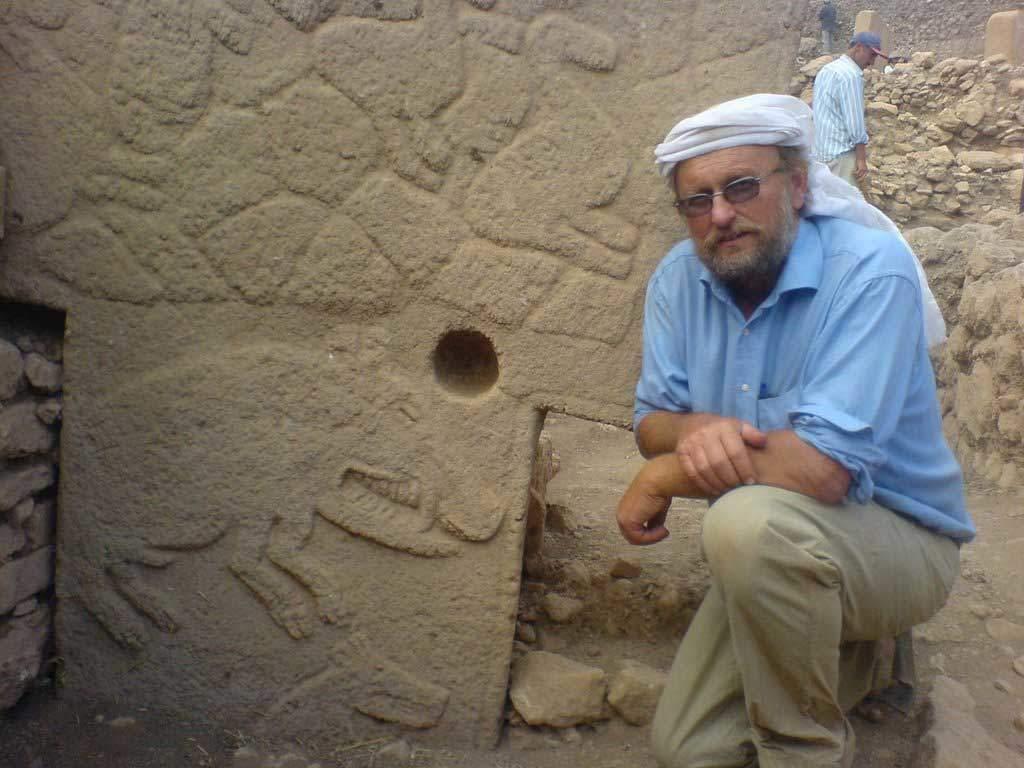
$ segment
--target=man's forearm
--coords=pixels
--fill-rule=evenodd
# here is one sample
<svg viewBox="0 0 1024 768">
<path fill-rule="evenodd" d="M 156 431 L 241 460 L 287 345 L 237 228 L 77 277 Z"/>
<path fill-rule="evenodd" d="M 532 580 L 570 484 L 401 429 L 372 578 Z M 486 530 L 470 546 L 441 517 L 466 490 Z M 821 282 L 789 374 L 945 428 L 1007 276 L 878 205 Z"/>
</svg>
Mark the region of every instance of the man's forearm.
<svg viewBox="0 0 1024 768">
<path fill-rule="evenodd" d="M 858 167 L 867 167 L 867 144 L 856 144 L 854 148 L 855 154 L 855 161 Z"/>
<path fill-rule="evenodd" d="M 845 497 L 851 481 L 848 471 L 839 464 L 802 440 L 792 430 L 779 430 L 767 433 L 767 443 L 764 448 L 751 449 L 750 454 L 759 483 L 778 487 L 804 494 L 827 504 L 839 504 Z M 645 492 L 653 496 L 701 498 L 709 497 L 684 472 L 675 455 L 660 455 L 648 462 L 636 478 Z"/>
<path fill-rule="evenodd" d="M 644 458 L 652 458 L 661 454 L 674 452 L 681 437 L 713 421 L 722 417 L 706 413 L 675 413 L 664 411 L 657 411 L 645 415 L 636 429 L 635 439 L 638 447 Z"/>
<path fill-rule="evenodd" d="M 762 484 L 775 486 L 800 493 L 827 504 L 839 504 L 846 496 L 851 480 L 849 472 L 841 465 L 802 439 L 792 430 L 778 430 L 767 433 L 767 445 L 762 449 L 751 450 L 751 455 L 758 481 Z"/>
</svg>

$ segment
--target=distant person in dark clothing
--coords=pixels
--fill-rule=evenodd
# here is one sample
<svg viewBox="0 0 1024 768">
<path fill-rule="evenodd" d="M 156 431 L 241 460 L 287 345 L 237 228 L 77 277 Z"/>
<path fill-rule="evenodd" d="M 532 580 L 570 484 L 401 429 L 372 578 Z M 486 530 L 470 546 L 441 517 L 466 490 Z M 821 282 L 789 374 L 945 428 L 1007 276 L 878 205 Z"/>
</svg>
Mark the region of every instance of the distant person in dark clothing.
<svg viewBox="0 0 1024 768">
<path fill-rule="evenodd" d="M 837 12 L 831 0 L 825 0 L 819 14 L 819 19 L 821 26 L 822 54 L 831 53 L 834 33 L 837 29 Z"/>
</svg>

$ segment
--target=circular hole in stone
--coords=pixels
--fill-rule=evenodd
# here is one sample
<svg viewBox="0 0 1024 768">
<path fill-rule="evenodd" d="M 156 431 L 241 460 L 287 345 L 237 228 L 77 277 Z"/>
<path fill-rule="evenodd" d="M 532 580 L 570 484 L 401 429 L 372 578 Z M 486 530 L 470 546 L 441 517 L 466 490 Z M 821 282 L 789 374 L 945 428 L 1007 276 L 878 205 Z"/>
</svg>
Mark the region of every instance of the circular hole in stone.
<svg viewBox="0 0 1024 768">
<path fill-rule="evenodd" d="M 450 330 L 442 336 L 433 352 L 433 363 L 436 379 L 445 388 L 459 395 L 470 396 L 480 395 L 492 388 L 498 379 L 499 369 L 497 357 L 493 344 L 489 338 L 476 330 L 468 329 Z"/>
</svg>

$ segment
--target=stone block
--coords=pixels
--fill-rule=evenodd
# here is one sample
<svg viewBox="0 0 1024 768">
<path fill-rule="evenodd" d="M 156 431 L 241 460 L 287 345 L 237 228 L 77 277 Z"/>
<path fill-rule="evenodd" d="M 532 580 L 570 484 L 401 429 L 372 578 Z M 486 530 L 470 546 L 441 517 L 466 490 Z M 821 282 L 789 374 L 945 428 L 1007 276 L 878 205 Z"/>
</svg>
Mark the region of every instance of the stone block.
<svg viewBox="0 0 1024 768">
<path fill-rule="evenodd" d="M 34 503 L 31 515 L 24 521 L 23 530 L 30 547 L 34 549 L 40 548 L 53 543 L 53 535 L 55 524 L 56 502 L 51 498 Z"/>
<path fill-rule="evenodd" d="M 875 101 L 877 102 L 869 102 L 866 106 L 866 111 L 868 114 L 872 114 L 880 116 L 897 116 L 899 113 L 899 109 L 895 105 L 888 103 Z"/>
<path fill-rule="evenodd" d="M 33 352 L 26 355 L 25 360 L 25 375 L 32 387 L 41 391 L 52 394 L 60 391 L 62 384 L 62 368 L 60 364 L 51 362 L 38 353 Z"/>
<path fill-rule="evenodd" d="M 6 400 L 15 396 L 21 387 L 23 381 L 24 363 L 20 350 L 10 342 L 0 339 L 0 400 Z"/>
<path fill-rule="evenodd" d="M 1022 163 L 1019 155 L 1015 157 L 996 152 L 980 150 L 962 151 L 957 157 L 957 162 L 975 171 L 984 171 L 988 169 L 995 171 L 1009 171 L 1021 167 Z"/>
<path fill-rule="evenodd" d="M 547 725 L 555 727 L 569 727 L 602 719 L 607 677 L 602 670 L 584 665 L 562 656 L 543 651 L 530 652 L 517 660 L 513 667 L 510 690 L 510 697 L 517 712 L 531 725 Z"/>
<path fill-rule="evenodd" d="M 810 78 L 814 78 L 822 67 L 823 67 L 837 57 L 831 54 L 827 54 L 814 59 L 809 62 L 800 69 L 800 73 Z"/>
<path fill-rule="evenodd" d="M 625 13 L 611 0 L 564 2 L 304 0 L 205 2 L 42 3 L 76 9 L 57 36 L 24 27 L 28 0 L 4 18 L 6 51 L 23 70 L 48 75 L 5 79 L 0 124 L 21 142 L 1 160 L 11 170 L 4 250 L 1 293 L 68 311 L 66 372 L 74 425 L 62 434 L 61 594 L 75 595 L 58 614 L 59 645 L 67 661 L 68 698 L 120 699 L 130 710 L 160 706 L 216 722 L 230 710 L 245 733 L 273 721 L 275 738 L 318 742 L 355 730 L 397 736 L 423 727 L 430 744 L 494 743 L 506 700 L 532 457 L 542 413 L 557 411 L 605 422 L 628 422 L 641 341 L 635 325 L 655 245 L 678 236 L 678 219 L 653 207 L 665 185 L 632 159 L 649 156 L 652 125 L 665 130 L 708 98 L 664 75 L 699 60 L 735 92 L 777 91 L 789 79 L 751 61 L 791 60 L 798 42 L 779 35 L 787 16 L 771 4 L 729 3 L 714 7 L 715 24 L 692 25 L 689 3 L 645 3 L 643 13 Z M 52 483 L 52 467 L 29 483 L 0 474 L 4 509 Z M 595 98 L 613 66 L 616 99 Z M 449 336 L 482 340 L 440 355 Z M 82 66 L 53 68 L 54 55 Z"/>
<path fill-rule="evenodd" d="M 48 637 L 50 621 L 50 612 L 46 606 L 41 606 L 35 612 L 10 620 L 4 624 L 4 632 L 0 634 L 0 713 L 14 705 L 38 675 L 42 664 L 42 656 Z"/>
<path fill-rule="evenodd" d="M 920 67 L 923 69 L 930 69 L 934 67 L 936 62 L 936 56 L 934 52 L 913 52 L 910 57 L 910 63 L 915 66 Z"/>
<path fill-rule="evenodd" d="M 0 525 L 0 563 L 4 563 L 11 559 L 18 552 L 25 546 L 26 540 L 24 532 L 19 528 L 9 524 Z"/>
<path fill-rule="evenodd" d="M 571 621 L 582 612 L 584 605 L 582 601 L 571 597 L 551 593 L 546 595 L 543 600 L 543 606 L 546 614 L 556 623 L 567 623 Z"/>
<path fill-rule="evenodd" d="M 925 159 L 929 166 L 938 166 L 942 168 L 947 168 L 954 163 L 956 159 L 949 147 L 944 145 L 932 147 Z"/>
<path fill-rule="evenodd" d="M 0 240 L 2 240 L 4 236 L 4 229 L 6 193 L 6 168 L 0 165 Z"/>
<path fill-rule="evenodd" d="M 665 685 L 667 674 L 637 661 L 627 660 L 612 678 L 609 687 L 608 700 L 614 710 L 628 723 L 639 726 L 645 725 L 652 721 L 657 704 Z"/>
<path fill-rule="evenodd" d="M 878 35 L 881 40 L 881 48 L 883 52 L 888 54 L 892 52 L 892 36 L 890 28 L 879 12 L 872 10 L 861 10 L 855 18 L 854 27 L 854 34 L 861 32 L 871 32 Z M 886 64 L 885 60 L 878 58 L 873 66 L 874 70 L 881 71 Z"/>
<path fill-rule="evenodd" d="M 985 106 L 976 101 L 969 99 L 958 103 L 954 109 L 954 114 L 964 123 L 972 128 L 977 127 L 985 117 L 986 113 Z"/>
<path fill-rule="evenodd" d="M 0 470 L 0 511 L 5 511 L 14 507 L 25 498 L 50 486 L 55 480 L 55 471 L 53 465 L 48 462 L 41 462 L 14 469 Z"/>
<path fill-rule="evenodd" d="M 51 362 L 61 362 L 63 358 L 63 340 L 61 336 L 51 332 L 36 331 L 19 335 L 15 341 L 16 346 L 25 354 L 34 352 L 44 357 Z"/>
<path fill-rule="evenodd" d="M 1011 97 L 1019 97 L 1024 96 L 1024 78 L 1016 79 L 1010 81 L 1008 88 Z"/>
<path fill-rule="evenodd" d="M 987 22 L 984 49 L 984 56 L 988 58 L 1001 54 L 1006 57 L 1006 61 L 1013 65 L 1024 63 L 1024 10 L 1012 10 L 993 14 Z"/>
<path fill-rule="evenodd" d="M 56 443 L 56 434 L 40 421 L 36 414 L 36 402 L 27 399 L 0 409 L 0 459 L 18 458 L 30 455 L 47 453 Z"/>
<path fill-rule="evenodd" d="M 8 613 L 19 603 L 46 589 L 51 585 L 53 576 L 53 553 L 51 547 L 45 547 L 26 556 L 0 566 L 0 615 Z"/>
<path fill-rule="evenodd" d="M 53 425 L 61 418 L 62 412 L 62 403 L 60 399 L 52 398 L 40 403 L 36 407 L 36 417 L 43 423 L 47 425 Z"/>
</svg>

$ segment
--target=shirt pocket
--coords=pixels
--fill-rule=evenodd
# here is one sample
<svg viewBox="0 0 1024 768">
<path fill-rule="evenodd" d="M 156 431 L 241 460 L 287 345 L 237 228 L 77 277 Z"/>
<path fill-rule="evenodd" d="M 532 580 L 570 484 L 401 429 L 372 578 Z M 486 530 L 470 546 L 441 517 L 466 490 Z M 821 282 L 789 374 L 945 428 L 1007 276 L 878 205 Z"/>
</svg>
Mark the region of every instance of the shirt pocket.
<svg viewBox="0 0 1024 768">
<path fill-rule="evenodd" d="M 795 387 L 778 396 L 762 398 L 757 401 L 757 427 L 763 431 L 786 429 L 791 428 L 790 415 L 799 401 L 800 393 L 799 387 Z"/>
</svg>

